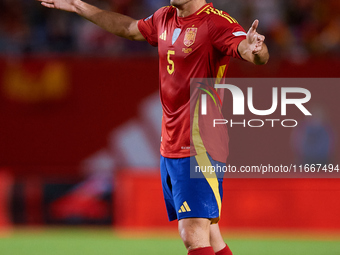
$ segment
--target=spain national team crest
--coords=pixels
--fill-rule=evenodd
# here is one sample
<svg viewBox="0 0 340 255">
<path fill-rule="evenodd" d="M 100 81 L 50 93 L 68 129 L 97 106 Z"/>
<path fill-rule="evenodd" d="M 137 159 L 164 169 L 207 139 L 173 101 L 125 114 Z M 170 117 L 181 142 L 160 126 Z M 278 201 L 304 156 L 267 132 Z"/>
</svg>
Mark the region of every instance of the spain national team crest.
<svg viewBox="0 0 340 255">
<path fill-rule="evenodd" d="M 194 44 L 196 37 L 197 32 L 197 28 L 187 28 L 184 39 L 184 45 L 188 47 L 189 47 Z"/>
</svg>

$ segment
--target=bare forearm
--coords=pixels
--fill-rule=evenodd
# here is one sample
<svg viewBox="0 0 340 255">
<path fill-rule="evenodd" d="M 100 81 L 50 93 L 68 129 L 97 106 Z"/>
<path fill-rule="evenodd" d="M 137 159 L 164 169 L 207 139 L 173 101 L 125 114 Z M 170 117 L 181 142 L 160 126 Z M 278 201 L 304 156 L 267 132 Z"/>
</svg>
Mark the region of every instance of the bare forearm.
<svg viewBox="0 0 340 255">
<path fill-rule="evenodd" d="M 139 38 L 135 38 L 135 33 L 133 33 L 133 29 L 136 29 L 137 21 L 127 16 L 118 13 L 102 10 L 96 7 L 86 3 L 82 1 L 77 1 L 75 5 L 75 12 L 81 16 L 96 24 L 106 30 L 118 36 L 133 40 Z"/>
<path fill-rule="evenodd" d="M 255 55 L 252 49 L 248 43 L 247 40 L 243 40 L 239 45 L 238 50 L 242 58 L 257 65 L 262 65 L 267 63 L 269 59 L 269 54 L 268 49 L 265 43 L 262 44 L 262 47 Z"/>
<path fill-rule="evenodd" d="M 137 25 L 138 21 L 127 16 L 118 13 L 102 10 L 96 7 L 86 3 L 81 0 L 38 0 L 44 7 L 62 10 L 76 13 L 94 23 L 106 30 L 116 35 L 132 40 L 145 40 L 139 30 Z"/>
</svg>

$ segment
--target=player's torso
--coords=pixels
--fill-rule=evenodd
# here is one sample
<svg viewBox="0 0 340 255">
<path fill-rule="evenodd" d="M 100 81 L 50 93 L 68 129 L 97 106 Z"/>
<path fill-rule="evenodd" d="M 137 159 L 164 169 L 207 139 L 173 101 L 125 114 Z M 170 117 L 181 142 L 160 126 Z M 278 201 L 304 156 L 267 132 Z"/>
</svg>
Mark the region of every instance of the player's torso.
<svg viewBox="0 0 340 255">
<path fill-rule="evenodd" d="M 158 40 L 158 45 L 160 73 L 161 85 L 160 89 L 162 102 L 166 111 L 175 112 L 189 103 L 190 93 L 190 78 L 212 77 L 216 76 L 216 65 L 225 57 L 220 54 L 213 47 L 209 37 L 208 16 L 200 13 L 196 13 L 186 18 L 179 18 L 176 14 L 176 8 L 165 15 L 159 25 L 158 30 L 159 35 Z"/>
</svg>

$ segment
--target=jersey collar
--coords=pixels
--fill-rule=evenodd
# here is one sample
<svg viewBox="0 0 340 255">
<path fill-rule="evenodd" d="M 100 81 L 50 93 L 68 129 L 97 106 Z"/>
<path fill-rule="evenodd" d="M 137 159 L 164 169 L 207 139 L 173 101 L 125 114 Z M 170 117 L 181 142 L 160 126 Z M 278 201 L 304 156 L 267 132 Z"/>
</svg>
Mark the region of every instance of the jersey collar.
<svg viewBox="0 0 340 255">
<path fill-rule="evenodd" d="M 190 20 L 195 19 L 206 9 L 210 7 L 213 7 L 213 4 L 211 3 L 207 3 L 194 13 L 188 16 L 184 17 L 178 17 L 177 14 L 177 10 L 176 13 L 176 18 L 179 23 L 181 23 L 181 22 Z"/>
</svg>

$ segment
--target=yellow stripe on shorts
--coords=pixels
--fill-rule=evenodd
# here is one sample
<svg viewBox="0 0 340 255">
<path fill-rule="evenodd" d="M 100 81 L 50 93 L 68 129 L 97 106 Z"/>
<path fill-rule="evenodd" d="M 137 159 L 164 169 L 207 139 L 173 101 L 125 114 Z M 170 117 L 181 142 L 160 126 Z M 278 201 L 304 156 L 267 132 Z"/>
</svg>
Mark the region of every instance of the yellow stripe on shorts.
<svg viewBox="0 0 340 255">
<path fill-rule="evenodd" d="M 199 100 L 198 98 L 196 105 L 194 115 L 192 132 L 193 138 L 192 140 L 197 154 L 195 157 L 198 164 L 201 169 L 205 169 L 204 168 L 212 165 L 209 159 L 201 137 L 199 131 L 198 121 L 199 111 Z M 219 190 L 219 184 L 218 179 L 216 175 L 216 173 L 208 171 L 204 172 L 203 171 L 204 176 L 211 188 L 215 196 L 219 211 L 219 217 L 211 220 L 212 223 L 216 223 L 219 221 L 221 213 L 221 198 Z"/>
</svg>

